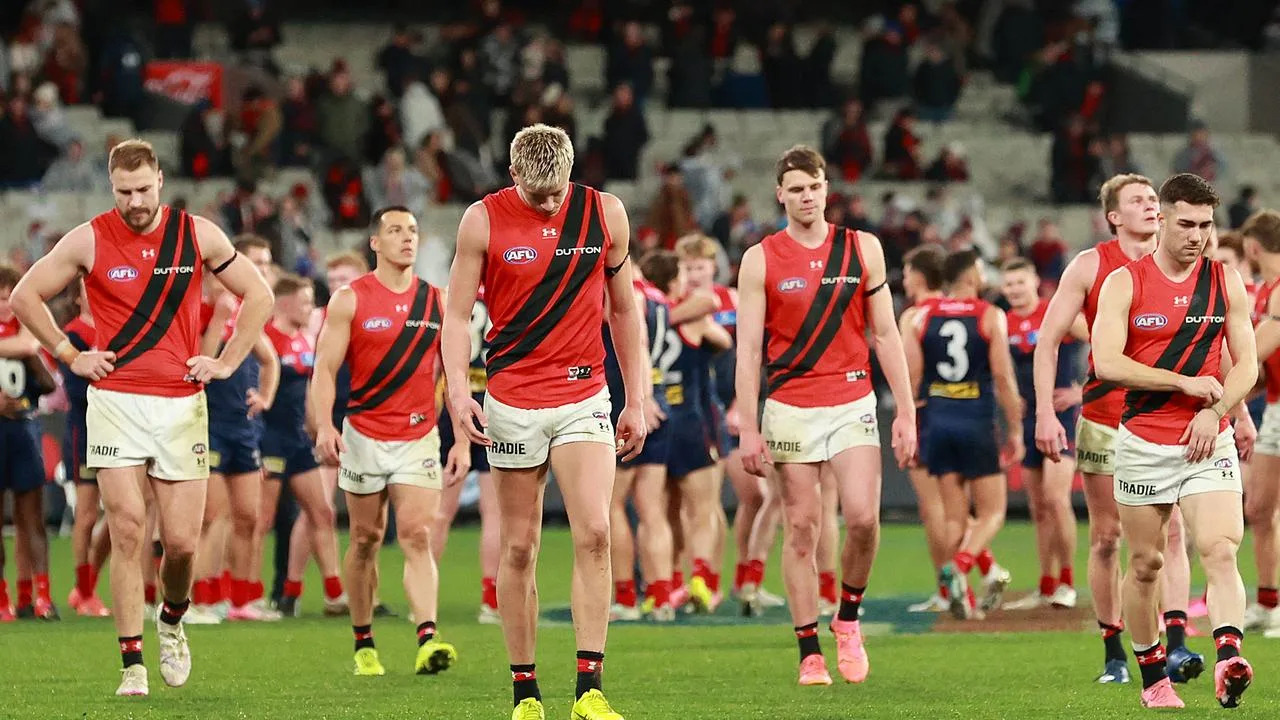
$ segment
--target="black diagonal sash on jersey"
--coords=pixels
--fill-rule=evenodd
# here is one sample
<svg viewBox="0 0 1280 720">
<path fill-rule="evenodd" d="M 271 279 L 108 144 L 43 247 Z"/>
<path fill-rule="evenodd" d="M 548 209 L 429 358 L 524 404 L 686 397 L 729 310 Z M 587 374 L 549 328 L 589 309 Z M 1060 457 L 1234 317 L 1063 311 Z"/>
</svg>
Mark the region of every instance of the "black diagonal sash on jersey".
<svg viewBox="0 0 1280 720">
<path fill-rule="evenodd" d="M 1186 365 L 1182 360 L 1190 347 L 1193 356 L 1199 353 L 1201 344 L 1205 346 L 1196 368 L 1197 373 L 1216 335 L 1209 327 L 1209 323 L 1192 324 L 1184 321 L 1164 351 L 1152 367 L 1181 373 Z M 1206 261 L 1201 265 L 1192 299 L 1186 312 L 1186 316 L 1201 316 L 1213 314 L 1212 310 L 1218 310 L 1217 284 L 1213 280 L 1213 274 L 1210 262 Z M 1170 391 L 1127 390 L 1126 405 L 1121 422 L 1127 421 L 1138 415 L 1158 410 L 1170 400 L 1174 393 Z"/>
<path fill-rule="evenodd" d="M 596 253 L 578 253 L 569 278 L 563 289 L 544 315 L 528 328 L 528 332 L 505 352 L 495 358 L 491 348 L 489 358 L 488 371 L 491 376 L 507 368 L 524 357 L 541 343 L 563 319 L 593 272 L 599 267 L 603 253 L 604 232 L 602 208 L 596 203 L 589 203 L 585 210 L 587 225 L 584 248 L 598 248 Z"/>
<path fill-rule="evenodd" d="M 510 353 L 516 355 L 500 366 L 504 368 L 521 358 L 529 349 L 524 342 L 517 342 L 532 329 L 551 304 L 563 278 L 573 263 L 575 253 L 556 253 L 541 280 L 517 313 L 495 336 L 490 343 L 486 360 L 487 374 L 491 377 L 497 372 L 495 368 L 498 359 Z M 579 245 L 586 208 L 588 191 L 584 187 L 573 184 L 563 225 L 559 230 L 560 238 L 556 250 L 571 250 Z"/>
<path fill-rule="evenodd" d="M 847 255 L 846 267 L 842 275 L 859 277 L 859 284 L 847 283 L 840 283 L 832 306 L 832 310 L 817 337 L 802 358 L 790 369 L 775 378 L 776 387 L 770 387 L 772 391 L 789 380 L 812 370 L 819 357 L 825 352 L 841 327 L 845 313 L 858 291 L 863 271 L 854 243 L 850 243 L 850 249 Z"/>
<path fill-rule="evenodd" d="M 768 390 L 771 394 L 786 381 L 800 374 L 792 372 L 816 349 L 820 353 L 825 347 L 816 340 L 802 359 L 801 355 L 811 339 L 819 330 L 819 324 L 824 316 L 828 317 L 827 327 L 834 317 L 838 327 L 839 319 L 848 305 L 848 299 L 844 299 L 844 304 L 828 315 L 827 311 L 833 302 L 844 296 L 844 287 L 839 288 L 841 292 L 837 294 L 837 285 L 833 283 L 822 283 L 791 345 L 777 359 L 767 363 Z M 856 262 L 857 252 L 846 228 L 840 227 L 836 231 L 829 254 L 825 263 L 823 279 L 838 277 L 847 274 L 846 270 L 852 262 Z"/>
<path fill-rule="evenodd" d="M 348 412 L 354 414 L 373 409 L 379 406 L 405 385 L 419 368 L 424 358 L 436 341 L 441 323 L 441 313 L 436 293 L 430 293 L 430 298 L 426 312 L 409 315 L 410 319 L 421 320 L 425 318 L 427 322 L 413 344 L 405 360 L 391 377 L 376 392 L 364 399 L 349 405 Z M 417 328 L 405 328 L 417 331 Z M 429 287 L 425 282 L 422 287 Z"/>
<path fill-rule="evenodd" d="M 1100 400 L 1108 394 L 1121 386 L 1113 382 L 1109 381 L 1102 381 L 1097 378 L 1093 371 L 1089 371 L 1085 381 L 1085 389 L 1082 395 L 1082 404 L 1088 404 Z"/>
<path fill-rule="evenodd" d="M 179 215 L 179 221 L 171 224 L 180 225 L 179 255 L 175 267 L 192 267 L 192 273 L 177 273 L 173 276 L 171 285 L 164 295 L 154 319 L 141 338 L 122 355 L 118 356 L 114 366 L 118 368 L 136 359 L 148 350 L 152 349 L 164 337 L 185 300 L 197 265 L 197 245 L 193 218 L 184 212 Z"/>
<path fill-rule="evenodd" d="M 391 347 L 365 383 L 358 387 L 352 388 L 349 397 L 353 403 L 371 392 L 391 374 L 405 354 L 418 332 L 417 328 L 410 327 L 406 324 L 401 330 Z M 429 295 L 430 286 L 419 278 L 418 285 L 413 302 L 406 317 L 410 319 L 420 319 L 424 317 Z"/>
</svg>

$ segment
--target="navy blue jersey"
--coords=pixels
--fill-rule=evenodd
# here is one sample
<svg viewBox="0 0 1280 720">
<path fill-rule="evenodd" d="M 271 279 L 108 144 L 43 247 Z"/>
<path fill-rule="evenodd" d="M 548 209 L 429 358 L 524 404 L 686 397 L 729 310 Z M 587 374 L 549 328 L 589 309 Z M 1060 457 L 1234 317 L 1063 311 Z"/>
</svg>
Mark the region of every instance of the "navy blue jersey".
<svg viewBox="0 0 1280 720">
<path fill-rule="evenodd" d="M 0 391 L 9 397 L 20 401 L 21 418 L 0 417 L 5 423 L 24 422 L 32 420 L 40 397 L 43 393 L 36 381 L 36 375 L 31 369 L 31 363 L 44 363 L 43 359 L 37 355 L 26 359 L 12 358 L 0 358 Z M 21 331 L 19 321 L 15 317 L 0 324 L 0 337 L 13 337 Z"/>
<path fill-rule="evenodd" d="M 937 298 L 926 302 L 920 310 L 923 316 L 919 329 L 923 354 L 924 373 L 922 386 L 929 405 L 930 421 L 991 421 L 995 412 L 992 377 L 989 359 L 989 339 L 981 330 L 981 320 L 990 304 L 980 299 Z"/>
<path fill-rule="evenodd" d="M 304 432 L 307 385 L 314 366 L 315 356 L 313 346 L 301 330 L 289 336 L 269 322 L 265 328 L 265 332 L 280 360 L 280 383 L 272 407 L 263 413 L 264 422 L 269 432 L 293 435 Z"/>
<path fill-rule="evenodd" d="M 87 390 L 91 381 L 72 372 L 69 366 L 59 361 L 58 368 L 69 405 L 68 423 L 84 426 L 87 409 Z M 95 342 L 96 334 L 93 327 L 77 316 L 64 329 L 70 344 L 81 352 L 89 351 Z"/>
<path fill-rule="evenodd" d="M 1013 309 L 1008 312 L 1008 330 L 1012 361 L 1020 395 L 1028 401 L 1028 413 L 1034 413 L 1034 354 L 1038 341 L 1040 328 L 1048 305 L 1048 299 L 1042 299 L 1033 310 L 1024 315 Z M 1055 387 L 1068 387 L 1079 381 L 1079 354 L 1080 344 L 1069 338 L 1065 338 L 1059 348 Z"/>
<path fill-rule="evenodd" d="M 665 383 L 666 398 L 672 414 L 688 417 L 694 415 L 705 420 L 709 420 L 711 385 L 711 362 L 715 353 L 704 348 L 691 345 L 677 329 L 669 329 L 664 338 L 660 352 L 654 352 L 659 359 L 658 367 L 662 370 Z"/>
<path fill-rule="evenodd" d="M 660 356 L 663 346 L 661 339 L 674 332 L 669 323 L 669 307 L 659 296 L 643 289 L 637 283 L 637 292 L 644 292 L 644 306 L 648 345 L 653 369 L 653 398 L 664 411 L 668 408 L 663 371 L 659 368 Z M 607 323 L 603 328 L 603 335 L 606 354 L 604 364 L 606 379 L 612 400 L 616 409 L 613 420 L 616 425 L 618 415 L 625 400 L 625 384 Z"/>
<path fill-rule="evenodd" d="M 247 422 L 248 407 L 246 398 L 249 390 L 258 386 L 260 371 L 260 363 L 254 355 L 250 354 L 235 371 L 225 379 L 212 381 L 205 386 L 207 404 L 210 420 L 215 423 L 238 423 Z"/>
</svg>

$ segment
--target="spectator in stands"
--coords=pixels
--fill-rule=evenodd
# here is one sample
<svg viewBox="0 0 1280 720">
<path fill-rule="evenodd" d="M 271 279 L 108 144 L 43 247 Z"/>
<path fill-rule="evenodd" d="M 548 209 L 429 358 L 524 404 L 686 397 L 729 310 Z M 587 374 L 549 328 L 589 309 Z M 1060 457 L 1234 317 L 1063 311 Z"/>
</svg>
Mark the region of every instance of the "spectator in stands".
<svg viewBox="0 0 1280 720">
<path fill-rule="evenodd" d="M 226 200 L 220 209 L 220 215 L 223 221 L 222 226 L 231 235 L 257 231 L 257 226 L 272 215 L 270 201 L 265 195 L 258 193 L 256 182 L 248 179 L 238 179 L 233 193 Z"/>
<path fill-rule="evenodd" d="M 486 69 L 485 85 L 491 89 L 500 104 L 505 105 L 509 102 L 511 92 L 517 79 L 518 58 L 520 43 L 512 26 L 505 22 L 501 22 L 480 43 L 480 54 L 484 61 L 483 65 Z"/>
<path fill-rule="evenodd" d="M 695 219 L 701 228 L 710 228 L 725 206 L 727 195 L 726 181 L 732 177 L 732 169 L 716 156 L 717 140 L 715 128 L 709 123 L 685 145 L 683 157 L 678 162 L 692 203 Z"/>
<path fill-rule="evenodd" d="M 972 25 L 957 8 L 957 2 L 945 2 L 938 11 L 935 40 L 941 47 L 945 55 L 953 61 L 957 75 L 964 78 L 967 74 L 968 56 L 973 49 L 974 33 Z"/>
<path fill-rule="evenodd" d="M 604 14 L 601 0 L 584 0 L 579 2 L 569 16 L 567 24 L 567 34 L 569 39 L 587 43 L 596 43 L 600 41 L 605 22 Z"/>
<path fill-rule="evenodd" d="M 455 84 L 453 90 L 454 98 L 465 101 L 475 120 L 479 124 L 486 142 L 492 131 L 490 116 L 493 105 L 492 90 L 485 85 L 485 73 L 480 64 L 480 57 L 473 47 L 463 47 L 458 54 L 454 69 Z M 458 81 L 466 81 L 467 92 L 461 93 L 457 86 Z"/>
<path fill-rule="evenodd" d="M 279 105 L 275 99 L 266 95 L 260 86 L 252 85 L 243 94 L 239 113 L 232 116 L 231 131 L 242 135 L 242 143 L 232 159 L 238 177 L 259 180 L 276 167 L 279 150 L 279 140 L 283 124 L 283 116 Z"/>
<path fill-rule="evenodd" d="M 701 26 L 695 25 L 692 29 L 677 40 L 671 50 L 671 61 L 668 71 L 668 106 L 674 108 L 705 108 L 711 105 L 714 70 L 714 58 L 708 54 L 705 42 L 705 34 Z"/>
<path fill-rule="evenodd" d="M 635 106 L 642 108 L 652 87 L 654 77 L 653 62 L 653 54 L 644 37 L 641 24 L 632 20 L 624 24 L 619 38 L 609 47 L 606 68 L 606 85 L 611 91 L 624 84 L 629 85 Z"/>
<path fill-rule="evenodd" d="M 752 216 L 751 205 L 746 195 L 738 194 L 733 197 L 728 209 L 721 213 L 711 225 L 711 236 L 717 239 L 727 252 L 731 265 L 737 265 L 746 249 L 760 241 L 763 234 L 762 229 Z"/>
<path fill-rule="evenodd" d="M 870 218 L 864 197 L 858 193 L 852 193 L 848 200 L 845 215 L 845 225 L 852 229 L 873 233 L 878 232 L 876 224 Z"/>
<path fill-rule="evenodd" d="M 677 164 L 667 164 L 662 173 L 662 182 L 656 197 L 650 206 L 647 225 L 656 235 L 657 244 L 666 249 L 673 249 L 678 238 L 699 229 L 693 216 L 692 205 L 688 192 L 684 185 L 683 176 Z"/>
<path fill-rule="evenodd" d="M 9 98 L 7 111 L 0 119 L 0 148 L 4 149 L 4 162 L 0 164 L 0 184 L 18 188 L 27 188 L 39 182 L 56 153 L 56 149 L 41 139 L 32 123 L 26 98 L 20 95 Z"/>
<path fill-rule="evenodd" d="M 1187 145 L 1175 155 L 1172 165 L 1172 173 L 1193 173 L 1202 177 L 1211 182 L 1215 182 L 1226 174 L 1226 159 L 1212 144 L 1208 128 L 1203 121 L 1195 120 L 1191 124 Z"/>
<path fill-rule="evenodd" d="M 942 49 L 938 44 L 931 42 L 926 45 L 924 55 L 917 67 L 914 79 L 913 96 L 920 118 L 928 122 L 943 123 L 951 120 L 954 110 L 954 106 L 959 97 L 962 81 L 956 70 L 955 63 L 945 55 Z"/>
<path fill-rule="evenodd" d="M 445 118 L 448 128 L 453 134 L 455 150 L 465 152 L 478 159 L 483 151 L 488 151 L 486 145 L 489 138 L 487 122 L 482 121 L 477 108 L 479 104 L 474 95 L 476 91 L 470 80 L 459 77 L 454 80 L 449 92 L 447 104 L 444 109 Z M 556 116 L 560 121 L 572 124 L 573 106 L 572 98 L 566 93 L 562 93 L 556 107 Z"/>
<path fill-rule="evenodd" d="M 374 207 L 405 206 L 417 217 L 422 218 L 428 203 L 432 185 L 414 166 L 408 164 L 403 149 L 397 145 L 386 150 L 381 162 L 375 167 L 365 171 L 365 186 L 368 193 L 370 202 Z"/>
<path fill-rule="evenodd" d="M 969 171 L 964 146 L 958 141 L 953 141 L 942 148 L 938 156 L 929 167 L 925 173 L 925 179 L 938 182 L 967 182 L 969 178 Z"/>
<path fill-rule="evenodd" d="M 208 102 L 200 102 L 190 110 L 179 131 L 179 137 L 182 175 L 197 179 L 226 176 L 230 169 L 229 153 L 225 143 L 220 137 L 216 138 L 210 130 L 209 117 L 214 110 Z M 100 172 L 106 174 L 105 162 Z"/>
<path fill-rule="evenodd" d="M 1066 42 L 1054 42 L 1047 45 L 1027 67 L 1027 76 L 1022 83 L 1024 90 L 1023 98 L 1029 105 L 1037 127 L 1046 132 L 1054 130 L 1063 117 L 1073 114 L 1082 114 L 1082 110 L 1092 114 L 1097 112 L 1097 104 L 1102 101 L 1097 89 L 1101 86 L 1094 86 L 1094 96 L 1088 96 L 1091 69 L 1087 57 L 1083 56 L 1080 48 Z"/>
<path fill-rule="evenodd" d="M 433 203 L 442 203 L 450 199 L 450 181 L 445 168 L 442 134 L 437 132 L 426 136 L 414 151 L 413 166 L 417 173 L 428 183 L 428 193 Z"/>
<path fill-rule="evenodd" d="M 1041 219 L 1038 224 L 1037 232 L 1029 250 L 1029 256 L 1035 265 L 1040 277 L 1056 284 L 1060 279 L 1067 263 L 1067 246 L 1057 225 L 1049 219 Z"/>
<path fill-rule="evenodd" d="M 825 122 L 822 131 L 822 146 L 824 156 L 832 169 L 838 169 L 839 173 L 837 177 L 851 183 L 857 182 L 871 165 L 873 160 L 871 142 L 860 101 L 856 99 L 848 99 L 842 105 L 839 112 Z"/>
<path fill-rule="evenodd" d="M 1043 21 L 1034 8 L 1031 0 L 1005 0 L 1004 7 L 997 20 L 992 36 L 993 70 L 998 81 L 1011 84 L 1017 82 L 1032 56 L 1042 47 L 1044 39 Z"/>
<path fill-rule="evenodd" d="M 158 58 L 167 59 L 186 59 L 192 57 L 192 47 L 193 31 L 192 14 L 195 9 L 192 5 L 192 0 L 154 0 L 154 19 L 156 24 L 155 37 L 155 50 Z"/>
<path fill-rule="evenodd" d="M 1073 115 L 1065 121 L 1053 141 L 1051 152 L 1051 191 L 1054 202 L 1061 204 L 1094 202 L 1097 189 L 1090 186 L 1090 181 L 1098 175 L 1096 169 L 1098 158 L 1089 152 L 1090 141 L 1083 119 L 1078 115 Z"/>
<path fill-rule="evenodd" d="M 63 152 L 75 138 L 76 134 L 69 125 L 59 99 L 57 87 L 53 83 L 45 82 L 38 87 L 32 95 L 34 103 L 30 111 L 32 123 L 41 139 Z"/>
<path fill-rule="evenodd" d="M 1240 228 L 1249 217 L 1259 209 L 1256 188 L 1252 185 L 1244 185 L 1240 189 L 1238 198 L 1228 207 L 1229 228 L 1236 229 Z"/>
<path fill-rule="evenodd" d="M 411 76 L 421 77 L 426 69 L 426 61 L 415 53 L 414 48 L 420 40 L 420 35 L 405 25 L 401 24 L 394 27 L 391 41 L 379 52 L 376 61 L 377 67 L 383 72 L 387 89 L 395 99 L 400 99 Z"/>
<path fill-rule="evenodd" d="M 540 75 L 547 86 L 558 85 L 567 92 L 571 85 L 564 45 L 559 40 L 552 38 L 543 38 L 542 43 L 543 54 L 541 71 Z"/>
<path fill-rule="evenodd" d="M 884 150 L 882 168 L 882 174 L 887 178 L 901 180 L 914 180 L 921 178 L 921 163 L 919 159 L 919 150 L 920 140 L 914 132 L 915 122 L 915 111 L 909 107 L 904 107 L 897 112 L 891 125 L 884 137 Z"/>
<path fill-rule="evenodd" d="M 544 122 L 549 125 L 563 129 L 572 140 L 577 140 L 577 123 L 574 113 L 574 103 L 571 95 L 563 90 L 561 85 L 555 84 L 548 87 L 541 98 L 543 107 Z"/>
<path fill-rule="evenodd" d="M 65 104 L 75 104 L 81 102 L 84 88 L 84 78 L 88 65 L 87 51 L 76 26 L 62 21 L 54 27 L 52 45 L 46 54 L 42 72 L 43 77 L 57 87 L 60 98 Z"/>
<path fill-rule="evenodd" d="M 449 80 L 449 71 L 439 67 L 430 74 L 430 88 L 414 75 L 409 76 L 400 104 L 400 119 L 405 143 L 411 147 L 416 147 L 428 133 L 443 129 L 446 125 L 441 96 L 447 91 Z"/>
<path fill-rule="evenodd" d="M 776 108 L 794 108 L 803 106 L 805 95 L 804 83 L 797 80 L 804 76 L 802 62 L 796 51 L 791 28 L 784 23 L 778 22 L 770 26 L 761 55 L 762 69 L 771 107 Z"/>
<path fill-rule="evenodd" d="M 640 109 L 636 106 L 631 86 L 624 83 L 614 87 L 612 108 L 604 124 L 605 156 L 605 170 L 608 179 L 634 181 L 638 176 L 638 165 L 640 153 L 650 138 L 646 120 Z"/>
<path fill-rule="evenodd" d="M 94 163 L 85 156 L 82 142 L 77 139 L 69 143 L 64 154 L 51 164 L 45 174 L 41 183 L 41 189 L 51 192 L 91 192 L 104 187 L 106 178 L 98 172 Z"/>
<path fill-rule="evenodd" d="M 313 242 L 318 224 L 310 211 L 310 206 L 308 202 L 309 192 L 306 185 L 299 183 L 294 186 L 289 194 L 281 198 L 278 211 L 279 253 L 272 255 L 280 265 L 290 271 L 310 277 L 315 269 L 312 258 Z"/>
<path fill-rule="evenodd" d="M 317 138 L 318 119 L 314 105 L 307 95 L 303 79 L 298 76 L 290 76 L 286 82 L 285 97 L 282 105 L 281 164 L 290 167 L 305 167 L 310 165 Z"/>
<path fill-rule="evenodd" d="M 832 78 L 832 66 L 837 49 L 834 29 L 825 23 L 818 25 L 813 44 L 804 58 L 802 68 L 804 82 L 800 84 L 803 90 L 802 107 L 830 109 L 838 96 Z"/>
<path fill-rule="evenodd" d="M 1122 133 L 1114 133 L 1107 139 L 1105 152 L 1101 153 L 1099 174 L 1107 178 L 1120 174 L 1142 174 L 1141 168 L 1132 158 L 1127 136 Z"/>
<path fill-rule="evenodd" d="M 319 97 L 316 103 L 319 137 L 326 147 L 339 156 L 357 162 L 363 155 L 363 140 L 368 127 L 368 110 L 353 92 L 351 75 L 344 61 L 336 59 L 330 73 L 328 91 Z"/>
<path fill-rule="evenodd" d="M 883 18 L 878 16 L 868 21 L 859 72 L 859 86 L 863 105 L 871 112 L 880 100 L 906 96 L 909 91 L 908 58 L 901 31 L 897 25 L 885 25 Z"/>
<path fill-rule="evenodd" d="M 389 99 L 380 94 L 373 97 L 370 104 L 369 127 L 364 139 L 364 153 L 362 161 L 367 165 L 375 165 L 382 161 L 389 148 L 403 147 L 405 144 L 400 122 L 395 108 Z"/>
<path fill-rule="evenodd" d="M 233 6 L 227 29 L 231 48 L 241 54 L 242 60 L 248 64 L 264 69 L 274 75 L 279 75 L 279 69 L 272 55 L 272 50 L 282 42 L 279 16 L 270 0 L 233 0 Z"/>
<path fill-rule="evenodd" d="M 143 72 L 147 57 L 146 44 L 132 32 L 128 25 L 121 21 L 109 28 L 97 66 L 99 103 L 106 117 L 132 117 L 142 105 L 144 95 Z"/>
</svg>

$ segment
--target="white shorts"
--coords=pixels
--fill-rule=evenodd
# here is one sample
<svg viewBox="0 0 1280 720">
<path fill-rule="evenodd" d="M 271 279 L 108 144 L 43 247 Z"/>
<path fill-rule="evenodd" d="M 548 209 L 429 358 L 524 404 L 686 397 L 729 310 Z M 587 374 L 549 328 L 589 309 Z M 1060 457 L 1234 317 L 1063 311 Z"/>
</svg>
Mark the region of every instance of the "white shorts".
<svg viewBox="0 0 1280 720">
<path fill-rule="evenodd" d="M 170 481 L 207 479 L 210 473 L 208 451 L 208 418 L 205 392 L 201 391 L 184 397 L 157 396 L 107 390 L 89 386 L 87 394 L 86 426 L 87 430 L 86 466 L 95 469 L 146 466 L 149 476 Z"/>
<path fill-rule="evenodd" d="M 1275 457 L 1280 457 L 1280 402 L 1267 404 L 1263 416 L 1261 426 L 1258 430 L 1258 436 L 1254 448 L 1255 453 Z"/>
<path fill-rule="evenodd" d="M 608 388 L 602 388 L 598 393 L 582 401 L 550 408 L 522 409 L 502 403 L 489 394 L 485 396 L 484 409 L 489 424 L 486 433 L 493 443 L 486 449 L 490 466 L 501 469 L 521 469 L 539 467 L 548 461 L 550 448 L 573 442 L 594 442 L 616 447 L 616 438 L 611 419 L 611 403 Z"/>
<path fill-rule="evenodd" d="M 1205 460 L 1192 464 L 1184 460 L 1186 446 L 1151 443 L 1135 435 L 1122 426 L 1117 433 L 1114 491 L 1116 503 L 1133 506 L 1176 504 L 1182 497 L 1209 492 L 1223 491 L 1242 493 L 1242 483 L 1233 429 L 1229 427 L 1218 435 L 1213 452 Z"/>
<path fill-rule="evenodd" d="M 1078 420 L 1076 432 L 1076 466 L 1081 473 L 1101 475 L 1115 475 L 1115 450 L 1117 429 L 1086 419 L 1082 415 Z"/>
<path fill-rule="evenodd" d="M 842 405 L 822 407 L 801 407 L 785 404 L 772 399 L 766 400 L 763 412 L 762 433 L 774 461 L 780 463 L 799 463 L 824 462 L 846 449 L 863 446 L 880 447 L 879 427 L 876 412 L 876 395 L 872 392 L 859 399 Z"/>
<path fill-rule="evenodd" d="M 347 419 L 344 423 L 342 439 L 347 451 L 339 457 L 338 485 L 342 489 L 353 494 L 362 495 L 382 492 L 391 483 L 440 490 L 443 485 L 438 428 L 434 428 L 426 435 L 415 440 L 391 441 L 373 439 L 359 432 Z"/>
</svg>

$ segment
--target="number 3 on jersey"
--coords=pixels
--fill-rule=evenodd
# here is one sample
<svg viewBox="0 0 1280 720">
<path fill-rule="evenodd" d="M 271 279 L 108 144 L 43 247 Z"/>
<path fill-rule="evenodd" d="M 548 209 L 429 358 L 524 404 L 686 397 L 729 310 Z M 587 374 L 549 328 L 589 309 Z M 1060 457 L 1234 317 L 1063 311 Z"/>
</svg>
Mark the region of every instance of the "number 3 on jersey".
<svg viewBox="0 0 1280 720">
<path fill-rule="evenodd" d="M 967 350 L 968 336 L 968 331 L 964 323 L 959 320 L 952 319 L 943 322 L 938 330 L 938 334 L 947 340 L 946 351 L 948 359 L 937 362 L 936 367 L 939 376 L 949 382 L 961 382 L 969 372 L 969 355 Z"/>
</svg>

